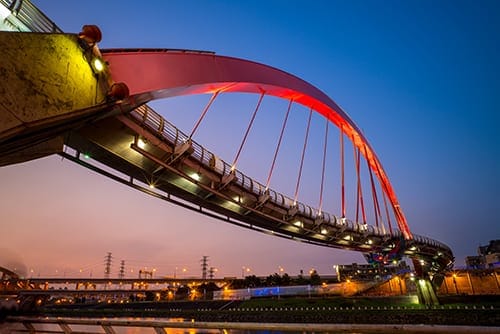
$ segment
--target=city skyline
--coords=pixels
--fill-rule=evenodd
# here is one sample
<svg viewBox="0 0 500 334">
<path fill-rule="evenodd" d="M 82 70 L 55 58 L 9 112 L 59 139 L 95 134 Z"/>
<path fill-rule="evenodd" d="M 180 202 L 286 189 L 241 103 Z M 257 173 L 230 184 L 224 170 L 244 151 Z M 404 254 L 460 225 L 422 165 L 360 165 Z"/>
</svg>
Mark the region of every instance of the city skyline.
<svg viewBox="0 0 500 334">
<path fill-rule="evenodd" d="M 394 186 L 413 232 L 432 237 L 449 245 L 455 253 L 457 266 L 463 265 L 465 255 L 475 255 L 476 247 L 500 236 L 495 209 L 500 202 L 498 108 L 495 98 L 499 88 L 500 63 L 495 55 L 498 51 L 499 5 L 492 1 L 476 5 L 469 2 L 396 2 L 381 7 L 375 2 L 345 4 L 340 2 L 315 2 L 306 7 L 300 2 L 256 2 L 251 4 L 184 2 L 157 3 L 144 12 L 117 3 L 95 4 L 91 2 L 75 11 L 70 4 L 35 3 L 66 32 L 78 32 L 83 24 L 97 24 L 104 33 L 100 48 L 138 47 L 202 49 L 264 63 L 294 74 L 315 85 L 342 106 L 362 130 L 379 156 Z M 298 243 L 250 231 L 196 214 L 129 189 L 60 158 L 54 156 L 0 169 L 3 188 L 0 192 L 0 211 L 4 213 L 4 230 L 1 245 L 36 273 L 79 273 L 81 268 L 95 268 L 104 274 L 104 255 L 111 251 L 117 262 L 124 260 L 137 267 L 157 267 L 159 275 L 172 275 L 177 267 L 201 273 L 199 261 L 206 254 L 222 276 L 238 276 L 244 266 L 259 276 L 276 272 L 282 268 L 291 276 L 314 268 L 326 276 L 333 272 L 332 265 L 364 261 L 361 254 Z M 141 19 L 144 25 L 133 23 Z"/>
</svg>

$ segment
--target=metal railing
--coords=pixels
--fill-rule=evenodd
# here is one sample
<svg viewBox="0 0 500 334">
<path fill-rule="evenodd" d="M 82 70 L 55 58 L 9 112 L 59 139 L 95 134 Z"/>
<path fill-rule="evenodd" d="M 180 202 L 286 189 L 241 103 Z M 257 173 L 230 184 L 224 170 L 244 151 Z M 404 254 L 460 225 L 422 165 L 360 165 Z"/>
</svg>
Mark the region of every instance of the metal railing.
<svg viewBox="0 0 500 334">
<path fill-rule="evenodd" d="M 264 185 L 242 173 L 238 170 L 233 170 L 230 165 L 194 141 L 190 141 L 194 152 L 190 156 L 205 166 L 210 168 L 216 172 L 222 177 L 234 173 L 235 177 L 232 182 L 258 197 L 265 194 L 269 194 L 269 201 L 274 203 L 287 209 L 297 208 L 297 212 L 303 216 L 313 220 L 321 218 L 324 224 L 339 227 L 345 227 L 347 231 L 358 232 L 363 232 L 366 228 L 364 225 L 323 212 L 320 218 L 318 214 L 319 210 L 300 202 L 296 202 L 292 199 L 271 189 L 267 189 Z M 147 105 L 142 105 L 131 112 L 131 116 L 155 133 L 162 137 L 175 146 L 181 145 L 190 140 L 189 136 L 182 132 Z M 381 236 L 385 234 L 376 226 L 369 226 L 369 230 L 372 235 Z M 392 233 L 397 236 L 397 230 Z"/>
<path fill-rule="evenodd" d="M 29 29 L 29 31 L 36 32 L 56 33 L 60 33 L 63 31 L 42 12 L 28 0 L 0 0 L 0 4 L 6 7 L 16 19 Z"/>
<path fill-rule="evenodd" d="M 258 197 L 267 193 L 270 201 L 284 208 L 289 209 L 296 208 L 298 213 L 312 220 L 321 218 L 324 225 L 343 229 L 346 231 L 374 236 L 389 236 L 397 238 L 402 238 L 402 233 L 398 230 L 394 230 L 390 234 L 373 225 L 366 225 L 323 212 L 321 217 L 318 216 L 318 210 L 310 206 L 300 202 L 296 202 L 292 199 L 271 189 L 267 189 L 264 185 L 242 173 L 238 170 L 232 170 L 231 166 L 223 160 L 197 143 L 193 141 L 184 133 L 147 105 L 143 105 L 132 111 L 130 115 L 147 128 L 169 142 L 174 146 L 181 145 L 188 141 L 191 141 L 193 152 L 190 156 L 205 166 L 210 168 L 216 172 L 222 177 L 234 173 L 235 177 L 232 182 Z M 414 235 L 414 240 L 418 243 L 443 250 L 451 253 L 450 247 L 436 240 L 419 235 Z"/>
</svg>

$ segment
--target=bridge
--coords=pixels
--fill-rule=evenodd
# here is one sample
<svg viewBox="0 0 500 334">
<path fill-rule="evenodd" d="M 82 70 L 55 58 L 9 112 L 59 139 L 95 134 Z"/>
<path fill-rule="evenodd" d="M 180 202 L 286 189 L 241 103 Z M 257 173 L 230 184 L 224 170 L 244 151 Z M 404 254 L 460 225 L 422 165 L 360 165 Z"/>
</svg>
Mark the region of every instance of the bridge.
<svg viewBox="0 0 500 334">
<path fill-rule="evenodd" d="M 0 62 L 0 68 L 6 76 L 1 88 L 5 91 L 0 123 L 0 165 L 12 164 L 52 154 L 56 154 L 130 187 L 161 199 L 232 224 L 281 237 L 317 245 L 363 252 L 369 261 L 382 264 L 405 256 L 412 259 L 418 275 L 437 277 L 454 264 L 451 248 L 436 240 L 412 233 L 388 176 L 374 150 L 358 127 L 342 108 L 316 87 L 293 75 L 267 65 L 202 51 L 162 49 L 125 49 L 99 50 L 100 32 L 96 26 L 84 26 L 80 34 L 64 34 L 47 18 L 33 7 L 23 17 L 24 2 L 14 10 L 11 2 L 7 1 L 6 8 L 11 11 L 7 18 L 23 20 L 26 32 L 0 32 L 0 46 L 7 51 Z M 230 164 L 195 140 L 196 134 L 213 102 L 221 96 L 234 93 L 252 94 L 257 102 L 241 138 L 233 138 L 239 145 Z M 287 106 L 276 143 L 269 144 L 273 153 L 267 178 L 257 180 L 237 167 L 263 99 L 269 97 L 286 100 Z M 298 175 L 289 177 L 296 186 L 292 195 L 271 187 L 272 176 L 276 174 L 276 160 L 282 148 L 290 110 L 297 106 L 303 108 L 307 114 L 306 130 L 297 165 Z M 306 154 L 312 114 L 321 116 L 325 125 L 321 164 L 321 181 L 317 191 L 320 203 L 312 204 L 309 198 L 300 198 L 301 179 Z M 209 99 L 189 134 L 185 133 L 146 104 L 154 100 L 189 95 L 209 95 Z M 323 200 L 327 157 L 333 156 L 327 145 L 333 128 L 338 131 L 337 168 L 332 171 L 339 178 L 337 212 L 326 212 Z M 346 189 L 347 166 L 352 166 L 354 176 L 353 189 Z M 348 210 L 346 197 L 353 192 L 355 208 Z M 365 199 L 371 191 L 371 203 Z M 354 157 L 349 165 L 347 160 L 350 155 Z"/>
</svg>

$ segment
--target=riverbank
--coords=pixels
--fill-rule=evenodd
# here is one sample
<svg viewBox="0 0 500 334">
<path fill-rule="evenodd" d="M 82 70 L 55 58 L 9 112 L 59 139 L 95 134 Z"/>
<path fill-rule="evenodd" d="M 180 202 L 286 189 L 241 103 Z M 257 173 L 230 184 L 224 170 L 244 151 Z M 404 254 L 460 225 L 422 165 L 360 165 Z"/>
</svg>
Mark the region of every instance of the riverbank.
<svg viewBox="0 0 500 334">
<path fill-rule="evenodd" d="M 218 329 L 229 333 L 233 330 L 239 331 L 268 332 L 281 333 L 286 332 L 301 333 L 389 333 L 393 334 L 400 333 L 463 333 L 500 333 L 500 327 L 432 325 L 424 325 L 368 324 L 313 324 L 291 323 L 252 323 L 235 322 L 231 323 L 225 322 L 204 322 L 188 321 L 180 319 L 171 320 L 165 319 L 123 319 L 59 318 L 39 317 L 35 318 L 25 317 L 9 317 L 4 325 L 0 321 L 0 329 L 14 328 L 20 324 L 28 324 L 35 325 L 52 324 L 62 327 L 66 330 L 71 330 L 72 326 L 78 326 L 82 328 L 99 327 L 105 328 L 110 332 L 124 328 L 134 328 L 142 333 L 141 328 L 160 329 L 166 330 L 171 329 L 189 329 L 189 332 L 202 333 L 207 329 Z"/>
<path fill-rule="evenodd" d="M 179 318 L 201 322 L 220 322 L 281 323 L 328 324 L 397 324 L 402 325 L 411 324 L 477 326 L 495 326 L 500 327 L 500 307 L 496 304 L 486 305 L 450 304 L 427 308 L 414 304 L 409 304 L 403 299 L 344 298 L 340 299 L 314 299 L 295 298 L 291 299 L 271 299 L 242 301 L 148 302 L 117 304 L 73 305 L 50 307 L 39 309 L 31 315 L 38 315 L 60 317 L 105 317 L 109 318 L 122 317 Z"/>
</svg>

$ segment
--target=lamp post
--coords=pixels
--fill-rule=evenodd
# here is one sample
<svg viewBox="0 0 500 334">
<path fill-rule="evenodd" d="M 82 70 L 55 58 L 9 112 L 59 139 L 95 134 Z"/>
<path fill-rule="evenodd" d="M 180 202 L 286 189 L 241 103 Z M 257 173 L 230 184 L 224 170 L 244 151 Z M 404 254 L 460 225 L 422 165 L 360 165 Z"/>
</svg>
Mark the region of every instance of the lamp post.
<svg viewBox="0 0 500 334">
<path fill-rule="evenodd" d="M 242 267 L 242 279 L 246 278 L 245 277 L 245 271 L 247 274 L 252 270 L 249 267 L 243 266 Z"/>
<path fill-rule="evenodd" d="M 456 278 L 457 277 L 456 273 L 453 273 L 452 278 L 453 278 L 453 282 L 457 296 L 459 294 L 457 285 Z"/>
</svg>

